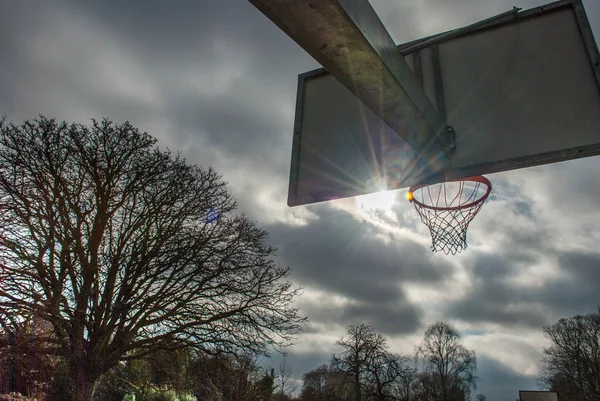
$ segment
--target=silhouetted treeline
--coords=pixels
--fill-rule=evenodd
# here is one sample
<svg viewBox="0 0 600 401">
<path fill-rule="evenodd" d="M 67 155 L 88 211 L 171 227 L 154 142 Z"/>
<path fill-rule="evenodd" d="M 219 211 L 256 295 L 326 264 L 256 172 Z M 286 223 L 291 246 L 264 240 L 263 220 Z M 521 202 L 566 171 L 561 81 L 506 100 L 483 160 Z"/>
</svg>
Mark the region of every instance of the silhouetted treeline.
<svg viewBox="0 0 600 401">
<path fill-rule="evenodd" d="M 346 334 L 336 342 L 338 352 L 333 355 L 329 365 L 324 365 L 304 374 L 302 391 L 299 398 L 303 401 L 369 401 L 373 400 L 390 401 L 462 401 L 469 400 L 475 384 L 476 361 L 474 352 L 461 345 L 461 335 L 447 322 L 436 322 L 426 330 L 422 343 L 417 350 L 417 355 L 424 364 L 420 371 L 413 363 L 414 359 L 391 351 L 386 338 L 373 330 L 370 326 L 363 324 L 348 326 Z"/>
</svg>

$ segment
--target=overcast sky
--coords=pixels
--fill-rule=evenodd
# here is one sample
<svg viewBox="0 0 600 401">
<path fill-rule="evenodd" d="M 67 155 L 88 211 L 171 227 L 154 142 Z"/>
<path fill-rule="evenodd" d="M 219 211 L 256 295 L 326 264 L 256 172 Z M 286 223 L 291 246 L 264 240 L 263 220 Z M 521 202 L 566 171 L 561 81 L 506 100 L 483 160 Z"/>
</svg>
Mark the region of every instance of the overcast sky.
<svg viewBox="0 0 600 401">
<path fill-rule="evenodd" d="M 246 0 L 144 1 L 58 1 L 0 0 L 0 113 L 16 122 L 42 114 L 62 120 L 88 123 L 90 118 L 108 117 L 118 123 L 126 120 L 160 139 L 161 145 L 182 151 L 190 162 L 214 167 L 223 175 L 242 210 L 268 230 L 279 260 L 293 268 L 293 280 L 306 289 L 297 304 L 311 320 L 286 359 L 297 376 L 326 362 L 335 349 L 333 344 L 348 324 L 366 322 L 388 337 L 394 351 L 412 354 L 427 325 L 438 319 L 450 320 L 463 333 L 466 345 L 476 351 L 478 359 L 478 391 L 487 395 L 489 401 L 515 400 L 519 389 L 535 389 L 544 342 L 541 327 L 561 317 L 593 311 L 600 302 L 600 161 L 597 157 L 489 176 L 496 191 L 470 226 L 468 251 L 453 257 L 430 253 L 428 232 L 400 190 L 387 210 L 377 210 L 369 197 L 289 209 L 286 204 L 297 75 L 320 66 Z M 528 8 L 544 3 L 537 0 L 371 0 L 397 44 L 481 20 L 516 6 Z M 600 37 L 600 1 L 584 0 L 596 37 Z"/>
</svg>

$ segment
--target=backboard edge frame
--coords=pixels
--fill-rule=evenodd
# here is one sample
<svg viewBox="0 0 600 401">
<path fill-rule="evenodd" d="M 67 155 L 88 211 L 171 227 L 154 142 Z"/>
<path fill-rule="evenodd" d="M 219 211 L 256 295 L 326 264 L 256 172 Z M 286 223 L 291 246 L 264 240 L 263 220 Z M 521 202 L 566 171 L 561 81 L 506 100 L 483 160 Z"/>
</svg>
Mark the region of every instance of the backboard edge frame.
<svg viewBox="0 0 600 401">
<path fill-rule="evenodd" d="M 450 169 L 445 174 L 446 179 L 452 179 L 462 176 L 490 174 L 513 170 L 538 166 L 600 155 L 600 142 L 593 144 L 556 151 L 541 153 L 534 155 L 513 158 L 502 161 L 486 163 L 466 167 Z"/>
<path fill-rule="evenodd" d="M 600 52 L 596 41 L 584 6 L 582 0 L 571 0 L 580 34 L 584 43 L 591 67 L 595 76 L 599 92 L 600 92 Z"/>
</svg>

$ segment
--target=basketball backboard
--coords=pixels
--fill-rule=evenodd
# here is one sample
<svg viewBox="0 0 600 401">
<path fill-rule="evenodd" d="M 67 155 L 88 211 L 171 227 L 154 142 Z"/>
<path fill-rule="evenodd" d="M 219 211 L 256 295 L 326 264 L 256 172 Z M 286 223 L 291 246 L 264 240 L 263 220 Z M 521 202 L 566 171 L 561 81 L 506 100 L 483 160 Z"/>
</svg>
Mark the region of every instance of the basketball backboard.
<svg viewBox="0 0 600 401">
<path fill-rule="evenodd" d="M 519 393 L 520 401 L 558 401 L 558 395 L 556 392 L 544 391 L 527 391 L 521 390 Z"/>
<path fill-rule="evenodd" d="M 406 187 L 417 184 L 439 182 L 600 154 L 600 56 L 581 0 L 564 0 L 522 12 L 512 11 L 474 25 L 397 46 L 402 62 L 389 55 L 389 36 L 368 10 L 349 9 L 347 4 L 369 4 L 364 0 L 350 1 L 336 0 L 357 28 L 380 61 L 379 81 L 348 73 L 361 70 L 365 60 L 360 59 L 345 69 L 328 59 L 341 52 L 326 55 L 301 34 L 287 32 L 325 67 L 299 76 L 288 202 L 292 206 Z M 405 78 L 387 83 L 387 69 Z M 286 3 L 279 0 L 250 0 L 254 3 Z M 352 48 L 343 57 L 352 64 Z M 356 16 L 360 11 L 369 16 L 368 22 Z M 387 88 L 398 83 L 394 93 Z M 432 116 L 429 106 L 433 107 L 437 116 Z M 278 26 L 288 26 L 279 19 Z M 427 148 L 432 143 L 436 153 Z M 353 43 L 364 46 L 357 38 Z"/>
</svg>

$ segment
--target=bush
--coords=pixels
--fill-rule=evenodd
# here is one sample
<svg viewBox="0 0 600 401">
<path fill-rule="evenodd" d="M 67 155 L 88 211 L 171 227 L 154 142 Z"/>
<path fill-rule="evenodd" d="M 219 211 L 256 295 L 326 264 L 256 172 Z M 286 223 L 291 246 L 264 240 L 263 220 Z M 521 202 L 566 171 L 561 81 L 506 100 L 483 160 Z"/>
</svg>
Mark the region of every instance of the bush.
<svg viewBox="0 0 600 401">
<path fill-rule="evenodd" d="M 53 378 L 50 384 L 48 391 L 48 395 L 50 400 L 57 401 L 72 401 L 73 386 L 73 382 L 67 373 L 63 370 L 59 370 Z"/>
<path fill-rule="evenodd" d="M 169 390 L 167 391 L 153 391 L 145 397 L 144 396 L 143 401 L 197 401 L 196 397 L 192 395 L 188 394 L 183 394 L 182 396 L 178 396 L 175 391 Z"/>
<path fill-rule="evenodd" d="M 21 393 L 16 393 L 12 392 L 14 393 L 5 394 L 1 394 L 0 397 L 0 401 L 35 401 L 35 399 L 32 399 L 22 395 Z"/>
<path fill-rule="evenodd" d="M 147 401 L 179 401 L 177 396 L 176 396 L 175 392 L 171 391 L 157 391 L 151 393 L 146 400 Z"/>
<path fill-rule="evenodd" d="M 128 395 L 135 396 L 131 389 L 119 376 L 121 373 L 117 367 L 101 377 L 97 384 L 93 399 L 96 401 L 136 401 L 135 397 L 133 398 L 126 398 Z"/>
</svg>

